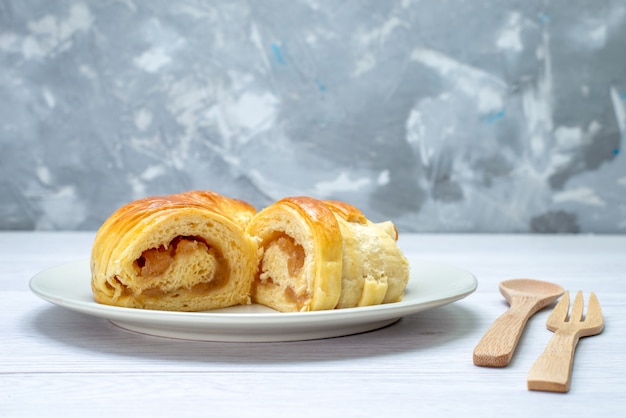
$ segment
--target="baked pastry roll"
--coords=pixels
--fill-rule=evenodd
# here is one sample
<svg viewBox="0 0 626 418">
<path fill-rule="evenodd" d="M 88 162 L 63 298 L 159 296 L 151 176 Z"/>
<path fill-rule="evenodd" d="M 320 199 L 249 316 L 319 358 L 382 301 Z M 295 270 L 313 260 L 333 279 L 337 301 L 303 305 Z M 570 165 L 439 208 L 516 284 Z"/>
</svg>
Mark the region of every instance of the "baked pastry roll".
<svg viewBox="0 0 626 418">
<path fill-rule="evenodd" d="M 401 301 L 409 277 L 409 264 L 397 244 L 398 235 L 394 224 L 389 221 L 374 223 L 368 220 L 359 209 L 344 202 L 328 201 L 323 202 L 331 209 L 338 221 L 342 236 L 342 275 L 341 294 L 336 308 L 345 308 L 374 305 Z"/>
<path fill-rule="evenodd" d="M 252 286 L 252 301 L 282 311 L 307 311 L 354 307 L 393 302 L 401 300 L 409 275 L 409 265 L 396 243 L 397 233 L 392 222 L 372 223 L 355 207 L 343 202 L 318 200 L 310 197 L 292 197 L 283 199 L 265 208 L 252 219 L 246 231 L 257 240 L 261 253 L 257 275 Z"/>
<path fill-rule="evenodd" d="M 246 232 L 257 240 L 261 253 L 256 276 L 252 285 L 252 301 L 272 308 L 282 312 L 323 310 L 334 308 L 339 300 L 341 289 L 342 259 L 342 245 L 340 229 L 337 221 L 331 210 L 319 200 L 308 197 L 292 197 L 282 199 L 260 211 L 249 223 Z"/>
<path fill-rule="evenodd" d="M 256 244 L 243 230 L 257 211 L 252 206 L 242 201 L 226 197 L 210 191 L 192 191 L 173 195 L 146 198 L 132 202 L 120 208 L 107 219 L 96 234 L 91 256 L 92 290 L 96 301 L 104 304 L 136 308 L 183 311 L 199 311 L 250 303 L 250 288 L 255 272 L 258 257 Z"/>
</svg>

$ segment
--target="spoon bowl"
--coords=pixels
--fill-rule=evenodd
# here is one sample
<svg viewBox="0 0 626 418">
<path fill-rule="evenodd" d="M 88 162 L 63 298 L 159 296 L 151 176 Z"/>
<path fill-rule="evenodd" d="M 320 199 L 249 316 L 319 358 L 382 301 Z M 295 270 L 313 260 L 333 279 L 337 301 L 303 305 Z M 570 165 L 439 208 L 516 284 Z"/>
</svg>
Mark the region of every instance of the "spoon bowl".
<svg viewBox="0 0 626 418">
<path fill-rule="evenodd" d="M 509 304 L 512 305 L 515 298 L 527 297 L 537 301 L 539 310 L 551 304 L 564 293 L 564 289 L 559 285 L 549 282 L 533 279 L 521 278 L 502 281 L 499 284 L 499 290 Z"/>
<path fill-rule="evenodd" d="M 489 367 L 503 367 L 509 364 L 520 337 L 529 318 L 537 312 L 553 303 L 556 299 L 564 293 L 564 289 L 556 284 L 535 279 L 520 278 L 503 281 L 499 284 L 499 290 L 511 307 L 494 322 L 476 346 L 473 353 L 473 360 L 475 365 Z"/>
</svg>

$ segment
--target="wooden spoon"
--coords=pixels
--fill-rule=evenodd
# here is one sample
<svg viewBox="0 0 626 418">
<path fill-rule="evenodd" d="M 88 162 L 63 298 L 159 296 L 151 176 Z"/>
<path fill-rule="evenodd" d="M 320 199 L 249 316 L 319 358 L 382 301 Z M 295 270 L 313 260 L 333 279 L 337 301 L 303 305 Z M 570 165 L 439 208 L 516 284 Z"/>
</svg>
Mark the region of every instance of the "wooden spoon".
<svg viewBox="0 0 626 418">
<path fill-rule="evenodd" d="M 520 337 L 529 318 L 535 313 L 551 304 L 564 293 L 564 289 L 557 284 L 533 279 L 513 279 L 504 281 L 499 284 L 499 290 L 510 305 L 509 310 L 500 316 L 490 327 L 474 349 L 473 356 L 473 361 L 476 366 L 497 367 L 503 367 L 509 364 Z"/>
</svg>

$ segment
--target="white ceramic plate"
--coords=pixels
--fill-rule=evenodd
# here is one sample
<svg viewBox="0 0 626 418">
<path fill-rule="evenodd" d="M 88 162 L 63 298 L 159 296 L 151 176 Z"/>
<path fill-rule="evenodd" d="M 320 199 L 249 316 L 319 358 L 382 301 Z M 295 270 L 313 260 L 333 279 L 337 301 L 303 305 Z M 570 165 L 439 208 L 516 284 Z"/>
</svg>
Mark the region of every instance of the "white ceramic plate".
<svg viewBox="0 0 626 418">
<path fill-rule="evenodd" d="M 74 311 L 107 319 L 122 328 L 141 333 L 165 337 L 209 341 L 258 342 L 306 340 L 349 335 L 374 330 L 392 324 L 404 316 L 444 305 L 466 297 L 477 288 L 477 279 L 470 273 L 448 265 L 422 261 L 411 261 L 411 276 L 402 302 L 373 306 L 323 311 L 291 313 L 280 313 L 260 305 L 248 305 L 203 312 L 175 312 L 124 308 L 99 304 L 94 301 L 90 286 L 90 273 L 88 261 L 81 261 L 50 268 L 39 273 L 30 280 L 30 288 L 38 296 L 52 303 Z"/>
</svg>

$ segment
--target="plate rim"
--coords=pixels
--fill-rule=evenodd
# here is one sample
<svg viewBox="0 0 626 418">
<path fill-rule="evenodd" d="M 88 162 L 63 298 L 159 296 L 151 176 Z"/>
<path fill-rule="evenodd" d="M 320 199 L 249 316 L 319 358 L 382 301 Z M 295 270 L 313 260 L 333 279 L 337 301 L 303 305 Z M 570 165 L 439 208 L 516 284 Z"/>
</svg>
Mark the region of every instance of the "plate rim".
<svg viewBox="0 0 626 418">
<path fill-rule="evenodd" d="M 86 283 L 90 283 L 89 260 L 79 260 L 50 267 L 35 274 L 29 281 L 29 287 L 32 292 L 43 300 L 72 311 L 106 319 L 118 326 L 139 333 L 144 327 L 147 334 L 161 336 L 171 336 L 178 333 L 170 327 L 179 325 L 186 330 L 173 338 L 194 339 L 209 341 L 282 341 L 327 338 L 318 335 L 320 326 L 337 324 L 337 328 L 352 325 L 362 325 L 387 322 L 387 324 L 371 328 L 376 329 L 396 321 L 405 316 L 451 303 L 467 297 L 476 290 L 478 282 L 474 274 L 464 269 L 448 264 L 424 260 L 414 259 L 409 261 L 411 268 L 411 275 L 407 288 L 407 293 L 416 293 L 413 298 L 405 296 L 402 301 L 388 304 L 363 307 L 307 312 L 247 312 L 209 311 L 195 312 L 163 311 L 121 307 L 99 304 L 92 299 L 88 301 L 64 296 L 41 287 L 50 280 L 54 280 L 56 284 L 72 285 L 79 278 L 60 275 L 65 270 L 86 269 Z M 422 280 L 415 276 L 419 267 L 452 272 L 459 276 L 455 278 L 456 288 L 433 299 L 424 298 L 419 293 L 418 285 Z M 309 339 L 275 335 L 268 335 L 264 338 L 240 336 L 234 339 L 232 331 L 240 330 L 244 332 L 255 327 L 272 327 L 280 334 L 280 328 L 296 326 L 300 326 L 304 337 L 307 331 L 316 330 Z M 349 335 L 343 331 L 335 335 L 330 330 L 326 333 L 331 336 Z M 220 336 L 220 329 L 228 331 L 228 335 Z M 160 326 L 166 330 L 162 332 L 154 326 Z M 194 336 L 194 331 L 203 335 Z"/>
</svg>

